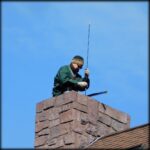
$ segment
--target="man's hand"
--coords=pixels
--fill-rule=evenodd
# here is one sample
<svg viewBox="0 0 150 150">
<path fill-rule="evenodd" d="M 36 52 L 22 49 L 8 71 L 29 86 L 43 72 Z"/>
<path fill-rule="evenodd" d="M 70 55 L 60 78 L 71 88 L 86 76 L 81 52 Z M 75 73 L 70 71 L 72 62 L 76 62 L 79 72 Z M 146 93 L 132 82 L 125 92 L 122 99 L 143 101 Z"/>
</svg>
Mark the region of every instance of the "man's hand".
<svg viewBox="0 0 150 150">
<path fill-rule="evenodd" d="M 85 81 L 81 82 L 76 83 L 81 87 L 87 87 L 87 82 L 83 82 Z"/>
<path fill-rule="evenodd" d="M 89 75 L 89 69 L 88 68 L 84 70 L 86 71 L 84 72 L 86 77 L 90 76 Z"/>
</svg>

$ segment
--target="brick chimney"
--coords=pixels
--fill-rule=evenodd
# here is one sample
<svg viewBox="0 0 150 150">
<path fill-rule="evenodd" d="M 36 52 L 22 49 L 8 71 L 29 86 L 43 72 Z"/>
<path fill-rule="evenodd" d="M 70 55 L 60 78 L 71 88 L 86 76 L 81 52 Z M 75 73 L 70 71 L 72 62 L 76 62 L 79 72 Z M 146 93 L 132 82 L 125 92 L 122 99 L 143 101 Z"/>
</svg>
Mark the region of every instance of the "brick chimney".
<svg viewBox="0 0 150 150">
<path fill-rule="evenodd" d="M 90 97 L 80 94 L 74 91 L 70 91 L 72 92 L 67 92 L 59 96 L 48 99 L 42 101 L 36 105 L 36 113 L 35 136 L 35 148 L 63 148 L 67 149 L 72 148 L 83 148 L 87 146 L 87 145 L 91 143 L 99 137 L 105 136 L 112 133 L 123 130 L 128 129 L 130 125 L 130 118 L 128 114 L 121 112 L 106 105 L 95 100 Z"/>
</svg>

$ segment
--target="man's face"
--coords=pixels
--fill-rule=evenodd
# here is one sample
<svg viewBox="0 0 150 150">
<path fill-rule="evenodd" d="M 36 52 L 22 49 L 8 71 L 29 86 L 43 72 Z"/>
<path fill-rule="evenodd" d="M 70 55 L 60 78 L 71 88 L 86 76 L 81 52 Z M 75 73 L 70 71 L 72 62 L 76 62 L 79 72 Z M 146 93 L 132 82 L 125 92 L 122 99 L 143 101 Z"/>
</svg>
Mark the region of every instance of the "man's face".
<svg viewBox="0 0 150 150">
<path fill-rule="evenodd" d="M 75 63 L 72 63 L 72 67 L 73 71 L 78 72 L 79 72 L 79 70 L 83 67 Z"/>
</svg>

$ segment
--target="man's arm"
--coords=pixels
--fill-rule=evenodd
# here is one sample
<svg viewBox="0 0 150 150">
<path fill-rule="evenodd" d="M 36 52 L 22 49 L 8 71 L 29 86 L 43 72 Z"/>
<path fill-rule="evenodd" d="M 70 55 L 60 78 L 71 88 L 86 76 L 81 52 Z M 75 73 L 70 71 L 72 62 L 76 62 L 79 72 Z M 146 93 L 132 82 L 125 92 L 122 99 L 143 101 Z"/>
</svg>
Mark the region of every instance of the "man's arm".
<svg viewBox="0 0 150 150">
<path fill-rule="evenodd" d="M 88 76 L 85 76 L 83 79 L 78 73 L 77 78 L 75 78 L 73 79 L 72 75 L 68 69 L 67 67 L 63 67 L 65 68 L 61 68 L 58 73 L 59 79 L 60 84 L 58 84 L 62 87 L 60 88 L 66 87 L 64 88 L 69 87 L 73 87 L 71 88 L 76 89 L 80 91 L 83 91 L 89 87 L 89 82 L 90 82 L 88 78 Z M 84 84 L 80 84 L 79 82 L 86 82 L 87 84 L 87 86 L 84 86 Z"/>
<path fill-rule="evenodd" d="M 86 69 L 85 70 L 83 81 L 87 82 L 87 86 L 86 89 L 88 89 L 90 85 L 89 73 L 89 69 L 88 68 Z"/>
<path fill-rule="evenodd" d="M 73 79 L 72 78 L 70 71 L 69 72 L 68 68 L 63 68 L 61 69 L 60 69 L 58 74 L 60 82 L 61 85 L 64 86 L 70 85 L 75 86 L 76 86 L 78 81 Z"/>
</svg>

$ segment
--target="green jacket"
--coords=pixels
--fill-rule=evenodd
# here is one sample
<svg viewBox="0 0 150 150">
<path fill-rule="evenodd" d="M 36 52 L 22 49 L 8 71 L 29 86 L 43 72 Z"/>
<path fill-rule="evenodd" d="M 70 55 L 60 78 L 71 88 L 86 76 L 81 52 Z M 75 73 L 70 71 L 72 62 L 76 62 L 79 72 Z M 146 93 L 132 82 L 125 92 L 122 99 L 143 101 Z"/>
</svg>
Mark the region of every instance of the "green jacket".
<svg viewBox="0 0 150 150">
<path fill-rule="evenodd" d="M 62 66 L 59 70 L 54 79 L 54 83 L 53 94 L 52 92 L 53 96 L 57 96 L 65 92 L 65 91 L 69 91 L 73 90 L 78 91 L 84 91 L 85 89 L 86 88 L 82 88 L 76 84 L 78 83 L 76 82 L 85 81 L 88 83 L 88 87 L 86 89 L 90 88 L 89 87 L 89 85 L 90 81 L 89 78 L 86 77 L 82 78 L 81 75 L 77 74 L 79 73 L 74 74 L 71 69 L 70 66 L 71 65 L 64 65 L 66 66 Z"/>
</svg>

